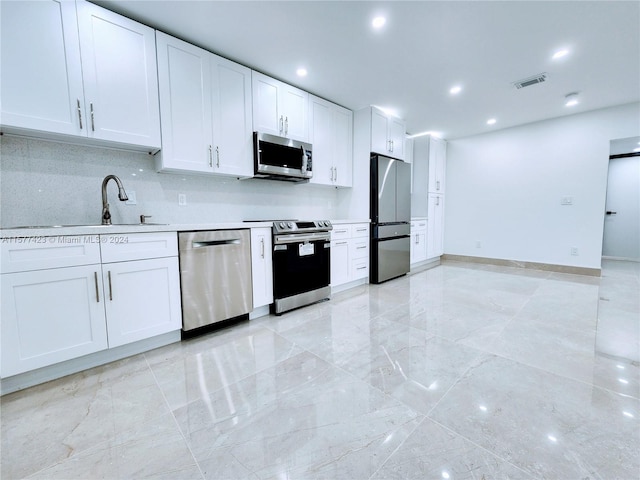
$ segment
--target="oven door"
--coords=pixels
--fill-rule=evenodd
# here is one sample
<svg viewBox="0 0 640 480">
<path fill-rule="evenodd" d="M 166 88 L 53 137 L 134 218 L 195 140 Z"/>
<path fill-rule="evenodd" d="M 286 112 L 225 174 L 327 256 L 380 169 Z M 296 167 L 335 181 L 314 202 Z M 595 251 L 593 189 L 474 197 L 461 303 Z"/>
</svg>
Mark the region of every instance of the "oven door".
<svg viewBox="0 0 640 480">
<path fill-rule="evenodd" d="M 302 241 L 289 238 L 285 241 L 274 238 L 273 265 L 274 291 L 274 299 L 280 299 L 327 287 L 330 282 L 330 238 L 327 234 L 326 238 Z"/>
</svg>

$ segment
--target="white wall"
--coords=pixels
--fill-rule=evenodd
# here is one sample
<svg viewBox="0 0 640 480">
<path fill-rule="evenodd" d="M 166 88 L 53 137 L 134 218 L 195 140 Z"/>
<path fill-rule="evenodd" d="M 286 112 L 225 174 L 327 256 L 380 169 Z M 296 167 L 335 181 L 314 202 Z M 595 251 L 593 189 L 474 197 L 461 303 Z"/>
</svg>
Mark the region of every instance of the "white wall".
<svg viewBox="0 0 640 480">
<path fill-rule="evenodd" d="M 602 248 L 604 213 L 610 140 L 640 135 L 640 103 L 626 105 L 573 115 L 481 135 L 450 141 L 447 150 L 445 233 L 445 253 L 453 254 L 594 268 L 600 268 Z M 573 197 L 573 206 L 561 205 L 561 199 L 566 196 Z M 571 247 L 578 247 L 579 256 L 571 256 Z M 481 248 L 476 248 L 476 242 L 481 242 Z"/>
<path fill-rule="evenodd" d="M 138 204 L 132 207 L 117 200 L 117 190 L 113 181 L 108 187 L 108 196 L 114 223 L 133 223 L 138 221 L 140 214 L 152 215 L 152 223 L 187 223 L 240 221 L 248 219 L 295 218 L 305 219 L 322 218 L 334 219 L 343 218 L 345 213 L 338 211 L 336 189 L 329 187 L 262 180 L 237 180 L 233 178 L 155 173 L 153 157 L 145 154 L 93 147 L 58 143 L 3 135 L 0 140 L 0 226 L 68 224 L 101 223 L 101 183 L 106 174 L 115 174 L 121 179 L 127 191 L 135 190 Z M 187 194 L 187 206 L 178 206 L 177 193 Z"/>
</svg>

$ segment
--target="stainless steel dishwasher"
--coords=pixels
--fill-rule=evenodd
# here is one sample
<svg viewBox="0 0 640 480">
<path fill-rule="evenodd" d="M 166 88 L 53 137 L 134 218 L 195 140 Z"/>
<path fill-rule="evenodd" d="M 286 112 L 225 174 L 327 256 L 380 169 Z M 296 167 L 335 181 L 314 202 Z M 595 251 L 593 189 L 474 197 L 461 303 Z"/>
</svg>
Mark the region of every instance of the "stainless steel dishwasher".
<svg viewBox="0 0 640 480">
<path fill-rule="evenodd" d="M 183 319 L 183 332 L 187 332 L 219 322 L 246 315 L 253 309 L 252 300 L 252 288 L 250 238 L 250 229 L 179 232 L 179 253 Z"/>
</svg>

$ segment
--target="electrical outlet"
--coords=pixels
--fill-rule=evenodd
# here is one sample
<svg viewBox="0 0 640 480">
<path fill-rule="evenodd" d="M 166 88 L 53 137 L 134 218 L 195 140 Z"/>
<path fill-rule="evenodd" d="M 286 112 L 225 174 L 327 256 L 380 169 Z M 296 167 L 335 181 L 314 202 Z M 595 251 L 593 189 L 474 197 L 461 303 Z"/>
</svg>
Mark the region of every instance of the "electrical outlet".
<svg viewBox="0 0 640 480">
<path fill-rule="evenodd" d="M 475 244 L 475 248 L 481 248 L 482 246 L 481 241 L 476 241 Z"/>
<path fill-rule="evenodd" d="M 130 190 L 126 192 L 128 193 L 127 194 L 128 200 L 126 201 L 125 202 L 126 205 L 137 205 L 136 191 Z"/>
<path fill-rule="evenodd" d="M 187 201 L 186 194 L 178 194 L 178 205 L 181 206 L 185 206 L 187 205 Z"/>
<path fill-rule="evenodd" d="M 561 198 L 561 205 L 573 205 L 573 197 L 571 196 L 565 196 Z"/>
<path fill-rule="evenodd" d="M 579 255 L 577 247 L 571 247 L 571 249 L 570 251 L 572 256 L 577 256 Z"/>
</svg>

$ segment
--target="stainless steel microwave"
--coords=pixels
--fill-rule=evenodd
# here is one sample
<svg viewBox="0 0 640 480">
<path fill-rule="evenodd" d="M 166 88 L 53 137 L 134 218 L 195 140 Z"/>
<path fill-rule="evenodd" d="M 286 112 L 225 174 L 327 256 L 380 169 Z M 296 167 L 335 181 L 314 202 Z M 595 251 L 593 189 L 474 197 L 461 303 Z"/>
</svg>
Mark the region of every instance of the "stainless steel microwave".
<svg viewBox="0 0 640 480">
<path fill-rule="evenodd" d="M 264 178 L 276 180 L 295 182 L 308 182 L 312 175 L 312 145 L 308 143 L 254 131 L 254 178 Z"/>
</svg>

